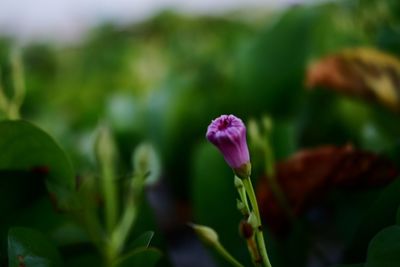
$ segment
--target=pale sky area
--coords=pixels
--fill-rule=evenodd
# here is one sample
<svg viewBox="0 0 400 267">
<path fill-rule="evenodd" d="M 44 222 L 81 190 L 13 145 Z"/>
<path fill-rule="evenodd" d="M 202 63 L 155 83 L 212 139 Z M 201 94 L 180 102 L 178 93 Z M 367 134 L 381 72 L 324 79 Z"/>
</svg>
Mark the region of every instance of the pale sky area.
<svg viewBox="0 0 400 267">
<path fill-rule="evenodd" d="M 112 20 L 121 23 L 140 21 L 165 9 L 177 10 L 181 12 L 201 14 L 217 14 L 242 8 L 280 8 L 284 6 L 301 2 L 316 2 L 319 0 L 0 0 L 0 35 L 8 34 L 23 40 L 38 39 L 42 38 L 51 39 L 62 39 L 67 40 L 75 38 L 90 27 L 104 20 Z"/>
</svg>

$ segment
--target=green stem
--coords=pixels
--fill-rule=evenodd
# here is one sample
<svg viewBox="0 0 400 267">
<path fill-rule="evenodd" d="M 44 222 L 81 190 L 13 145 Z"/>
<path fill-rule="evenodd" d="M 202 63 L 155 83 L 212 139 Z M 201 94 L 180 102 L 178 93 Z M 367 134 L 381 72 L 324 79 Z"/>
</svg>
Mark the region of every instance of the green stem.
<svg viewBox="0 0 400 267">
<path fill-rule="evenodd" d="M 87 233 L 89 238 L 94 245 L 98 250 L 100 253 L 104 253 L 104 244 L 105 242 L 104 237 L 104 233 L 101 226 L 94 213 L 89 210 L 85 209 L 82 210 L 74 211 L 73 210 L 72 214 L 79 223 L 83 226 Z"/>
<path fill-rule="evenodd" d="M 8 104 L 8 99 L 5 94 L 4 91 L 2 83 L 2 79 L 1 72 L 0 73 L 0 110 L 5 113 L 4 114 L 8 116 L 8 108 L 9 102 Z"/>
<path fill-rule="evenodd" d="M 239 189 L 239 193 L 241 200 L 245 206 L 246 208 L 247 213 L 249 216 L 250 212 L 250 211 L 246 195 L 246 191 L 244 187 L 243 187 Z"/>
<path fill-rule="evenodd" d="M 292 220 L 294 217 L 289 203 L 286 197 L 277 181 L 276 177 L 275 164 L 275 160 L 273 151 L 271 147 L 271 144 L 267 141 L 265 141 L 264 146 L 265 160 L 266 158 L 265 165 L 265 171 L 267 175 L 267 177 L 268 183 L 274 196 L 277 200 L 280 206 L 284 211 L 287 217 Z M 270 136 L 267 136 L 266 140 L 268 140 Z"/>
<path fill-rule="evenodd" d="M 237 190 L 240 197 L 240 199 L 244 205 L 246 210 L 246 214 L 243 215 L 247 218 L 250 214 L 250 209 L 248 203 L 247 197 L 246 194 L 246 190 L 242 182 L 242 179 L 238 177 L 235 174 L 235 181 L 237 180 L 241 182 L 237 184 L 235 182 L 235 186 Z"/>
<path fill-rule="evenodd" d="M 219 254 L 223 257 L 230 263 L 233 265 L 231 266 L 240 267 L 245 267 L 233 257 L 220 243 L 219 243 L 214 246 L 214 247 Z"/>
<path fill-rule="evenodd" d="M 24 70 L 21 57 L 19 50 L 14 50 L 11 55 L 12 73 L 14 92 L 12 100 L 9 107 L 9 115 L 11 119 L 20 119 L 20 109 L 24 100 L 25 94 L 25 85 Z"/>
<path fill-rule="evenodd" d="M 275 176 L 275 161 L 274 154 L 272 150 L 271 145 L 268 141 L 265 141 L 263 148 L 265 156 L 265 171 L 268 176 L 271 177 Z"/>
<path fill-rule="evenodd" d="M 113 162 L 109 161 L 103 161 L 102 164 L 102 180 L 103 184 L 102 184 L 105 204 L 106 228 L 108 233 L 112 232 L 117 220 L 117 212 L 118 208 L 117 197 L 117 189 L 115 183 L 115 175 L 114 166 L 112 166 Z"/>
<path fill-rule="evenodd" d="M 114 231 L 111 237 L 111 243 L 110 245 L 117 254 L 122 250 L 123 245 L 124 245 L 127 238 L 131 229 L 131 227 L 137 216 L 137 208 L 133 205 L 128 205 L 126 208 L 125 212 L 120 222 Z"/>
<path fill-rule="evenodd" d="M 277 199 L 279 205 L 283 210 L 288 218 L 291 220 L 295 217 L 294 216 L 291 208 L 286 197 L 277 181 L 276 176 L 269 176 L 268 174 L 268 184 L 270 187 L 274 197 Z"/>
<path fill-rule="evenodd" d="M 271 267 L 271 263 L 270 263 L 265 244 L 264 237 L 262 231 L 262 224 L 257 201 L 250 177 L 246 177 L 248 178 L 243 179 L 243 183 L 249 198 L 252 207 L 257 218 L 258 224 L 258 226 L 256 230 L 256 238 L 257 242 L 263 262 L 264 266 L 267 267 Z"/>
<path fill-rule="evenodd" d="M 126 203 L 122 217 L 119 223 L 116 227 L 111 236 L 110 248 L 116 256 L 121 252 L 131 229 L 137 217 L 138 207 L 138 202 L 142 195 L 144 186 L 144 175 L 134 177 L 131 183 Z"/>
</svg>

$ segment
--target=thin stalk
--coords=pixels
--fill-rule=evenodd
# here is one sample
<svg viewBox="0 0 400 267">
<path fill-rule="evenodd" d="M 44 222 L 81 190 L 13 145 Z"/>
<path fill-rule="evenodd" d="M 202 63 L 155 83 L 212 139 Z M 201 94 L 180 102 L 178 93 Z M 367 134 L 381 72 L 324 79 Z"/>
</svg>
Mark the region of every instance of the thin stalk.
<svg viewBox="0 0 400 267">
<path fill-rule="evenodd" d="M 137 217 L 138 211 L 138 202 L 143 192 L 144 184 L 144 177 L 136 176 L 131 182 L 130 189 L 128 195 L 124 212 L 120 221 L 113 232 L 111 236 L 110 247 L 114 254 L 118 255 L 121 251 L 128 237 L 132 227 Z"/>
<path fill-rule="evenodd" d="M 116 223 L 117 219 L 118 204 L 117 201 L 117 190 L 115 182 L 115 173 L 114 166 L 112 166 L 113 162 L 102 162 L 102 187 L 104 196 L 105 208 L 106 224 L 107 232 L 110 233 L 112 232 Z"/>
<path fill-rule="evenodd" d="M 25 96 L 25 85 L 24 70 L 20 52 L 19 50 L 14 50 L 11 55 L 12 73 L 14 92 L 12 101 L 9 107 L 9 115 L 11 119 L 20 119 L 20 109 L 24 100 Z"/>
<path fill-rule="evenodd" d="M 270 177 L 274 177 L 275 175 L 275 159 L 274 154 L 272 150 L 271 145 L 266 139 L 262 146 L 264 151 L 265 157 L 265 170 L 266 174 Z"/>
<path fill-rule="evenodd" d="M 256 238 L 259 250 L 260 253 L 265 267 L 271 267 L 271 263 L 270 263 L 265 244 L 264 237 L 262 231 L 262 224 L 257 201 L 250 177 L 248 177 L 242 180 L 245 187 L 247 193 L 252 207 L 256 216 L 258 222 L 258 226 L 256 230 Z"/>
<path fill-rule="evenodd" d="M 104 198 L 105 212 L 105 221 L 107 233 L 110 236 L 117 222 L 118 216 L 118 188 L 116 182 L 116 169 L 117 150 L 111 133 L 109 129 L 105 126 L 101 126 L 96 140 L 95 149 L 98 164 L 101 169 L 100 183 L 102 192 Z"/>
<path fill-rule="evenodd" d="M 134 204 L 130 205 L 127 205 L 125 212 L 122 217 L 121 221 L 120 222 L 114 231 L 111 237 L 111 242 L 110 246 L 111 246 L 113 251 L 117 254 L 121 251 L 126 240 L 128 236 L 132 226 L 137 216 L 137 209 Z"/>
<path fill-rule="evenodd" d="M 250 211 L 247 198 L 246 195 L 246 191 L 244 187 L 243 187 L 239 189 L 238 188 L 238 192 L 240 196 L 241 200 L 245 206 L 246 208 L 247 213 L 249 216 L 250 212 Z"/>
<path fill-rule="evenodd" d="M 234 258 L 220 243 L 219 243 L 214 246 L 214 247 L 218 253 L 228 261 L 232 266 L 239 267 L 244 267 L 244 265 L 243 265 Z"/>
<path fill-rule="evenodd" d="M 277 200 L 279 205 L 283 210 L 288 218 L 291 220 L 295 219 L 291 208 L 286 197 L 277 181 L 276 176 L 271 176 L 269 175 L 267 176 L 268 184 L 274 196 Z"/>
<path fill-rule="evenodd" d="M 2 80 L 1 69 L 0 71 L 0 110 L 4 112 L 6 116 L 7 114 L 8 116 L 8 100 L 4 92 L 3 86 L 2 84 Z"/>
<path fill-rule="evenodd" d="M 78 210 L 79 211 L 72 212 L 72 214 L 76 219 L 77 221 L 81 223 L 86 231 L 90 240 L 93 243 L 100 253 L 104 253 L 104 233 L 102 228 L 94 213 L 90 211 Z"/>
<path fill-rule="evenodd" d="M 245 216 L 247 220 L 247 218 L 250 214 L 250 207 L 249 207 L 247 198 L 246 194 L 246 190 L 243 184 L 241 179 L 235 175 L 235 181 L 237 180 L 241 182 L 237 184 L 235 182 L 235 186 L 237 190 L 240 197 L 241 202 L 244 204 L 246 210 L 244 216 Z"/>
<path fill-rule="evenodd" d="M 267 180 L 273 194 L 277 200 L 279 205 L 284 211 L 287 217 L 291 220 L 293 220 L 294 216 L 291 208 L 286 197 L 277 181 L 276 177 L 275 164 L 275 159 L 273 151 L 271 147 L 271 145 L 268 140 L 268 135 L 263 146 L 263 148 L 265 156 L 265 172 L 267 175 Z"/>
</svg>

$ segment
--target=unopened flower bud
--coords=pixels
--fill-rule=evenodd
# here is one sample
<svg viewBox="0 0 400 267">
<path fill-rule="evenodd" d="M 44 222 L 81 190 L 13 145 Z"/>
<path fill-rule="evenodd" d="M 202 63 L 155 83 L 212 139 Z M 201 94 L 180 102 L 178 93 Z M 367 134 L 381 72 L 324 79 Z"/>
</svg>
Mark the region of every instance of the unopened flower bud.
<svg viewBox="0 0 400 267">
<path fill-rule="evenodd" d="M 259 227 L 257 218 L 255 214 L 253 213 L 255 212 L 251 212 L 247 221 L 253 228 L 253 229 L 257 229 Z"/>
<path fill-rule="evenodd" d="M 206 135 L 207 139 L 217 147 L 223 155 L 225 160 L 232 169 L 234 170 L 235 174 L 241 178 L 247 178 L 250 173 L 251 168 L 249 152 L 246 139 L 246 128 L 242 120 L 232 115 L 221 115 L 221 116 L 211 122 L 211 123 L 208 127 Z"/>
<path fill-rule="evenodd" d="M 103 125 L 99 128 L 97 137 L 95 143 L 95 151 L 97 159 L 100 164 L 112 164 L 116 158 L 117 156 L 117 149 L 111 132 L 109 128 L 108 127 Z"/>
<path fill-rule="evenodd" d="M 240 210 L 241 210 L 245 208 L 245 206 L 241 200 L 237 199 L 236 200 L 236 204 L 238 205 L 236 205 L 239 211 Z"/>
<path fill-rule="evenodd" d="M 249 120 L 248 125 L 247 123 L 249 137 L 252 143 L 254 143 L 259 144 L 263 142 L 263 140 L 259 127 L 257 123 L 254 119 L 250 119 L 252 120 Z"/>
<path fill-rule="evenodd" d="M 251 164 L 250 162 L 246 162 L 248 163 L 242 165 L 242 166 L 238 168 L 234 168 L 233 170 L 237 177 L 239 177 L 243 179 L 251 176 Z"/>
<path fill-rule="evenodd" d="M 156 152 L 154 148 L 151 144 L 145 143 L 141 143 L 135 150 L 133 156 L 133 163 L 135 172 L 138 173 L 144 177 L 146 177 L 146 184 L 153 184 L 158 181 L 161 173 L 161 166 L 160 161 Z"/>
<path fill-rule="evenodd" d="M 237 189 L 243 188 L 244 186 L 244 185 L 241 179 L 236 176 L 235 176 L 234 180 L 234 184 Z"/>
<path fill-rule="evenodd" d="M 271 133 L 273 127 L 273 123 L 271 118 L 268 116 L 263 116 L 262 120 L 262 124 L 264 129 L 268 134 Z"/>
<path fill-rule="evenodd" d="M 236 202 L 237 206 L 236 204 L 238 210 L 242 213 L 242 215 L 247 217 L 248 215 L 248 213 L 246 207 L 243 202 L 238 199 L 237 200 L 237 204 Z"/>
<path fill-rule="evenodd" d="M 206 226 L 194 224 L 190 224 L 190 225 L 200 239 L 201 240 L 206 244 L 212 246 L 217 245 L 219 244 L 219 240 L 218 235 L 212 228 Z"/>
</svg>

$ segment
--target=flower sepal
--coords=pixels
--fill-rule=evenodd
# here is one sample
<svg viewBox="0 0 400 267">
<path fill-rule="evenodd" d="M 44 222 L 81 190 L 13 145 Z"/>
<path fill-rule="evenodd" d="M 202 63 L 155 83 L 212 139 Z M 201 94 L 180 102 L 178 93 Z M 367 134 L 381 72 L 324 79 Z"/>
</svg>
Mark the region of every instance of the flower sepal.
<svg viewBox="0 0 400 267">
<path fill-rule="evenodd" d="M 251 164 L 252 163 L 248 162 L 242 165 L 238 168 L 233 168 L 233 170 L 236 176 L 242 179 L 244 179 L 250 177 L 251 173 Z"/>
</svg>

